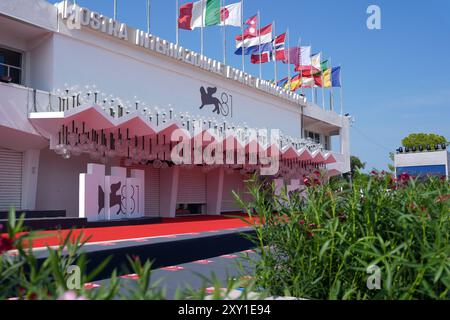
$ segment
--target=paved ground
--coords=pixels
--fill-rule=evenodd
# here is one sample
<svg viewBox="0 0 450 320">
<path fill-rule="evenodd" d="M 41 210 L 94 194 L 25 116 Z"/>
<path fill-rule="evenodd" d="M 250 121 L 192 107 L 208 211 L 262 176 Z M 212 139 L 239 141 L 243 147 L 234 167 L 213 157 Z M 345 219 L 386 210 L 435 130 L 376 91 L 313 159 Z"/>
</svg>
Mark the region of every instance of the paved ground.
<svg viewBox="0 0 450 320">
<path fill-rule="evenodd" d="M 211 283 L 206 283 L 202 276 L 211 279 L 213 274 L 221 281 L 222 287 L 226 287 L 226 282 L 227 278 L 232 277 L 240 278 L 241 276 L 248 275 L 252 276 L 254 272 L 250 266 L 246 257 L 257 259 L 258 255 L 252 250 L 248 250 L 207 259 L 153 270 L 152 275 L 152 282 L 160 280 L 159 287 L 166 289 L 168 299 L 173 299 L 177 288 L 185 288 L 189 287 L 195 289 L 200 289 L 203 287 L 212 287 Z M 136 282 L 135 275 L 125 275 L 120 281 L 120 287 L 122 292 L 129 290 L 133 290 Z M 104 286 L 108 285 L 110 279 L 94 282 L 94 284 Z M 238 264 L 242 265 L 243 269 L 239 268 Z"/>
</svg>

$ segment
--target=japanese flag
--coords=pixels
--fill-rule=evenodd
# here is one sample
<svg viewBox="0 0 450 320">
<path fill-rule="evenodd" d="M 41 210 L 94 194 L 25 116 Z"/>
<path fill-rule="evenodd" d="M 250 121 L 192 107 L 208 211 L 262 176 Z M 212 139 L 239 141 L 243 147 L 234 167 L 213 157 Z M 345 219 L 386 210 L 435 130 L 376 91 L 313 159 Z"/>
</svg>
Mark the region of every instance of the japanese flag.
<svg viewBox="0 0 450 320">
<path fill-rule="evenodd" d="M 240 27 L 242 26 L 242 7 L 241 2 L 233 4 L 232 4 L 221 8 L 221 21 L 219 25 L 226 25 Z"/>
</svg>

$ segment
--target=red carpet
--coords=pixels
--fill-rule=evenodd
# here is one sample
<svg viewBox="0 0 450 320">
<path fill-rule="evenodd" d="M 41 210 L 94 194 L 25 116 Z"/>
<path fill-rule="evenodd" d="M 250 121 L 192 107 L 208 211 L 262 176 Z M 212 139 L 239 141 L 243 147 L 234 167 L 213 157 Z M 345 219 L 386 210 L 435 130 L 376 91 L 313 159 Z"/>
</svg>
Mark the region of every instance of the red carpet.
<svg viewBox="0 0 450 320">
<path fill-rule="evenodd" d="M 76 238 L 82 232 L 84 240 L 89 238 L 88 242 L 96 242 L 122 240 L 130 239 L 172 235 L 187 233 L 197 233 L 245 227 L 250 225 L 238 218 L 230 218 L 222 216 L 197 216 L 195 217 L 183 217 L 172 219 L 163 219 L 163 223 L 154 224 L 131 226 L 92 228 L 76 230 L 73 233 L 73 238 Z M 39 236 L 47 235 L 47 237 L 37 239 L 33 241 L 33 248 L 59 245 L 68 234 L 70 230 L 63 230 L 59 231 L 47 231 L 39 232 Z"/>
</svg>

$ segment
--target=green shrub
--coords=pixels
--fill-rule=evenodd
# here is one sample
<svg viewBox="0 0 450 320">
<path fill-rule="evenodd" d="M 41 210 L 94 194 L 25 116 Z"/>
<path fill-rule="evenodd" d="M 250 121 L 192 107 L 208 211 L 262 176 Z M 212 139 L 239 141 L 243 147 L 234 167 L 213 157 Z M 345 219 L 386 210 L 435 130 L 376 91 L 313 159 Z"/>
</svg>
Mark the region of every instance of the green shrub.
<svg viewBox="0 0 450 320">
<path fill-rule="evenodd" d="M 306 198 L 299 192 L 288 195 L 274 196 L 274 186 L 269 187 L 257 177 L 248 182 L 248 190 L 254 200 L 246 204 L 237 197 L 242 206 L 250 213 L 255 213 L 263 223 L 254 225 L 256 236 L 252 238 L 259 249 L 261 258 L 251 262 L 255 265 L 257 285 L 265 289 L 272 295 L 292 295 L 296 297 L 315 299 L 448 299 L 450 284 L 450 190 L 448 181 L 430 178 L 426 181 L 418 182 L 404 174 L 398 182 L 388 174 L 374 172 L 371 176 L 356 174 L 352 184 L 342 180 L 321 184 L 318 179 L 304 181 L 310 186 L 306 188 Z M 381 288 L 373 290 L 368 289 L 368 266 L 378 266 L 381 273 Z"/>
<path fill-rule="evenodd" d="M 95 300 L 128 299 L 135 300 L 162 300 L 167 298 L 165 290 L 159 286 L 160 281 L 151 281 L 152 270 L 150 261 L 141 262 L 138 256 L 128 258 L 127 272 L 137 274 L 138 278 L 134 285 L 126 286 L 126 290 L 120 290 L 120 280 L 115 269 L 110 275 L 108 284 L 94 289 L 87 288 L 83 285 L 88 283 L 104 270 L 111 259 L 107 259 L 88 272 L 86 267 L 87 259 L 82 250 L 88 239 L 83 240 L 82 232 L 75 240 L 71 231 L 56 248 L 47 248 L 49 257 L 39 260 L 36 252 L 32 250 L 31 243 L 33 239 L 40 238 L 38 232 L 24 232 L 23 224 L 24 216 L 16 219 L 14 210 L 10 210 L 8 221 L 5 229 L 0 228 L 0 300 L 10 299 L 31 300 L 52 300 L 56 299 L 69 300 L 84 299 Z M 210 278 L 202 275 L 203 285 L 200 289 L 189 288 L 182 290 L 177 290 L 175 299 L 207 299 L 205 288 L 212 287 L 216 288 L 210 299 L 223 299 L 234 290 L 246 285 L 246 288 L 233 296 L 236 299 L 246 299 L 253 287 L 252 282 L 235 279 L 229 279 L 226 284 L 226 289 L 223 291 L 221 282 L 213 273 Z M 73 266 L 77 266 L 80 271 L 79 288 L 72 288 L 71 273 L 67 271 Z M 6 231 L 7 233 L 3 235 L 1 233 Z"/>
</svg>

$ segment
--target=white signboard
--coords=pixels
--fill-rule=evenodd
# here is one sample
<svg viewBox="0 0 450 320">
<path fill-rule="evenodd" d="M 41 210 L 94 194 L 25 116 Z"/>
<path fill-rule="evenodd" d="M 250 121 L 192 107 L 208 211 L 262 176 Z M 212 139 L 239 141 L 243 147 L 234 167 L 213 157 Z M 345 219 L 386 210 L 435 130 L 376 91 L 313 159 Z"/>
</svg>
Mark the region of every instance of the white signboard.
<svg viewBox="0 0 450 320">
<path fill-rule="evenodd" d="M 129 219 L 139 218 L 144 216 L 145 174 L 143 170 L 131 170 L 131 177 L 127 178 L 126 173 L 126 168 L 118 167 L 111 167 L 111 176 L 105 176 L 105 166 L 97 164 L 88 164 L 88 168 L 87 173 L 80 173 L 79 200 L 79 216 L 88 219 L 88 221 L 99 221 Z"/>
</svg>

